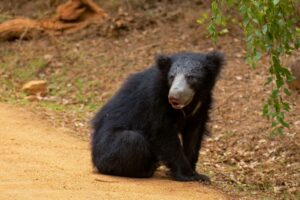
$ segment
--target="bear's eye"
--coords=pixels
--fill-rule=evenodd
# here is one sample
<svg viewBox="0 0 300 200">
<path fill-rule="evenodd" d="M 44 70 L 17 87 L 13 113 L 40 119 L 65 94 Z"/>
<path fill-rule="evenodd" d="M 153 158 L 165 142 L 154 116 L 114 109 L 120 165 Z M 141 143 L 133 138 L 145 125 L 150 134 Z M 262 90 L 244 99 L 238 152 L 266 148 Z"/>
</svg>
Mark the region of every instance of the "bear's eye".
<svg viewBox="0 0 300 200">
<path fill-rule="evenodd" d="M 186 78 L 188 81 L 192 81 L 195 80 L 196 77 L 195 77 L 191 75 L 187 75 Z"/>
<path fill-rule="evenodd" d="M 169 81 L 173 81 L 174 79 L 174 75 L 170 75 L 169 79 L 171 80 Z"/>
</svg>

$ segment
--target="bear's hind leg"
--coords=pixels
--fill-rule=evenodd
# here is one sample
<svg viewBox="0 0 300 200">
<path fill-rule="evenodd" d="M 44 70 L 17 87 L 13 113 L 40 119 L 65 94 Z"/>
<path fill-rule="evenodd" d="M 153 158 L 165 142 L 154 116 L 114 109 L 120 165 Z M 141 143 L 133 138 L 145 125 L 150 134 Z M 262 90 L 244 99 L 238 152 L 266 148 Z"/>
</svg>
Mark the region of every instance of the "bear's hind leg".
<svg viewBox="0 0 300 200">
<path fill-rule="evenodd" d="M 136 131 L 131 131 L 117 131 L 109 135 L 105 142 L 102 142 L 102 147 L 100 147 L 102 150 L 98 160 L 95 164 L 100 173 L 112 175 L 142 178 L 151 177 L 156 169 L 156 159 L 154 155 L 150 151 L 149 144 L 145 139 L 143 135 Z"/>
</svg>

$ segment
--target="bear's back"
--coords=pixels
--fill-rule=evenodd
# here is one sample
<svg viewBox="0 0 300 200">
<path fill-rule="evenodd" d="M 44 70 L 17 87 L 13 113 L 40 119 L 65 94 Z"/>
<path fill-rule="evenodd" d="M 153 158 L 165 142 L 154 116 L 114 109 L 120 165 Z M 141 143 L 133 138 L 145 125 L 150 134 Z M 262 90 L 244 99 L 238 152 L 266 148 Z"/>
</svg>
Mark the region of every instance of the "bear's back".
<svg viewBox="0 0 300 200">
<path fill-rule="evenodd" d="M 163 89 L 161 82 L 164 78 L 156 67 L 151 67 L 135 74 L 130 75 L 117 92 L 101 109 L 97 114 L 92 123 L 95 129 L 99 129 L 104 124 L 115 126 L 116 124 L 120 126 L 130 126 L 127 128 L 144 128 L 140 126 L 147 126 L 146 120 L 154 114 L 151 112 L 161 112 L 165 109 L 161 107 L 167 104 L 167 98 L 162 97 L 167 95 L 167 93 L 163 95 L 162 92 L 163 91 L 167 92 L 167 88 Z M 166 104 L 157 103 L 163 100 L 160 98 L 165 98 Z"/>
</svg>

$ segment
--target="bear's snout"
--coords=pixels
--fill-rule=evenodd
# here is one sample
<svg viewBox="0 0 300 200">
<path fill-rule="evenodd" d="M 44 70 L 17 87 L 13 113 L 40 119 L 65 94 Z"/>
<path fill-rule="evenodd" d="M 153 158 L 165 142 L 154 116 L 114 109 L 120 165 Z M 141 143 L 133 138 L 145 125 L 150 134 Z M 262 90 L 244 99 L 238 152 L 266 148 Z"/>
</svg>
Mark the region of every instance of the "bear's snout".
<svg viewBox="0 0 300 200">
<path fill-rule="evenodd" d="M 179 106 L 180 104 L 180 103 L 179 99 L 173 96 L 169 96 L 168 99 L 170 104 L 175 106 Z"/>
<path fill-rule="evenodd" d="M 168 97 L 169 102 L 174 109 L 181 109 L 188 105 L 192 100 L 195 92 L 194 91 L 189 85 L 187 82 L 185 77 L 184 74 L 179 74 L 177 75 L 176 75 L 170 89 Z"/>
</svg>

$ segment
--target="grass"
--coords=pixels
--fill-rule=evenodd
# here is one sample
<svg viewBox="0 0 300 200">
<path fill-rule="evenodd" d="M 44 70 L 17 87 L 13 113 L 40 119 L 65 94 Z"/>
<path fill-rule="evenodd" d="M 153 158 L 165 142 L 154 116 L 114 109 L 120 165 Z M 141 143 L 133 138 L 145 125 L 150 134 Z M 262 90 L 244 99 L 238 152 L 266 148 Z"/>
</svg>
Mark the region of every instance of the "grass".
<svg viewBox="0 0 300 200">
<path fill-rule="evenodd" d="M 66 53 L 66 57 L 64 57 L 65 65 L 57 67 L 49 66 L 47 62 L 43 59 L 42 55 L 31 58 L 28 56 L 22 56 L 22 54 L 15 54 L 11 51 L 7 50 L 5 52 L 4 62 L 0 63 L 0 73 L 5 73 L 5 78 L 0 80 L 0 92 L 4 94 L 0 98 L 3 101 L 14 103 L 19 103 L 23 105 L 30 103 L 26 99 L 24 94 L 20 90 L 23 84 L 31 80 L 42 79 L 41 74 L 47 79 L 49 92 L 47 97 L 54 97 L 55 101 L 42 101 L 38 104 L 42 107 L 51 111 L 66 112 L 77 112 L 79 117 L 82 116 L 82 112 L 93 112 L 99 108 L 104 102 L 97 102 L 99 98 L 95 92 L 95 90 L 103 85 L 103 81 L 89 78 L 89 77 L 82 74 L 82 65 L 87 65 L 86 62 L 88 55 L 81 53 L 79 56 L 72 53 L 71 46 L 64 42 L 64 46 L 71 48 Z M 109 77 L 110 81 L 116 81 L 115 75 L 113 80 Z M 76 60 L 76 65 L 71 64 Z M 87 73 L 89 73 L 89 69 L 87 69 Z"/>
<path fill-rule="evenodd" d="M 23 81 L 28 81 L 32 79 L 37 78 L 37 75 L 39 71 L 43 69 L 46 65 L 46 63 L 43 59 L 37 58 L 38 59 L 34 59 L 26 66 L 18 66 L 14 72 L 15 77 L 20 80 Z"/>
<path fill-rule="evenodd" d="M 1 14 L 0 15 L 0 23 L 2 23 L 12 18 L 11 16 L 6 13 L 3 13 L 2 9 L 1 11 L 0 9 Z"/>
<path fill-rule="evenodd" d="M 235 135 L 235 132 L 233 131 L 229 131 L 231 130 L 227 131 L 223 134 L 221 138 L 223 139 L 227 139 Z"/>
<path fill-rule="evenodd" d="M 44 101 L 41 101 L 40 105 L 43 107 L 52 111 L 64 111 L 68 108 L 63 105 L 60 105 L 56 103 Z"/>
</svg>

